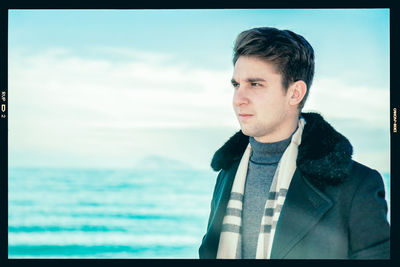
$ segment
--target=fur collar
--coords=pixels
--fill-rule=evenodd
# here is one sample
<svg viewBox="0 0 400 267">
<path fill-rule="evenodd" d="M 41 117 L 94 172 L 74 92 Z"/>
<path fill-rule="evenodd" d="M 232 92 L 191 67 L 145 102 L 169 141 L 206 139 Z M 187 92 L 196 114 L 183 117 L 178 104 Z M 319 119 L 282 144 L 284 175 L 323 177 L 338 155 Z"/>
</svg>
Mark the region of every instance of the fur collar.
<svg viewBox="0 0 400 267">
<path fill-rule="evenodd" d="M 302 136 L 302 141 L 299 147 L 297 160 L 296 161 L 297 167 L 317 188 L 322 188 L 326 185 L 335 185 L 343 182 L 348 175 L 350 171 L 352 163 L 352 147 L 348 139 L 338 132 L 327 122 L 323 118 L 319 113 L 301 113 L 306 121 Z M 240 131 L 235 134 L 214 154 L 211 164 L 212 169 L 216 171 L 228 169 L 234 161 L 241 159 L 243 153 L 249 142 L 249 138 Z"/>
</svg>

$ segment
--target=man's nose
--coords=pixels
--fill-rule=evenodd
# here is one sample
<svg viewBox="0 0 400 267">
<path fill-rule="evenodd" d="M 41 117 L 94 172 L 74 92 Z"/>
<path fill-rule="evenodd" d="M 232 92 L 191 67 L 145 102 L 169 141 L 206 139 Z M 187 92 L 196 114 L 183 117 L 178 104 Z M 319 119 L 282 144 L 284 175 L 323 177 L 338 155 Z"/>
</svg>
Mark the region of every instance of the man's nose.
<svg viewBox="0 0 400 267">
<path fill-rule="evenodd" d="M 246 91 L 244 87 L 239 86 L 235 91 L 233 98 L 233 102 L 235 106 L 241 106 L 239 105 L 244 104 L 248 103 L 248 99 L 246 95 Z"/>
</svg>

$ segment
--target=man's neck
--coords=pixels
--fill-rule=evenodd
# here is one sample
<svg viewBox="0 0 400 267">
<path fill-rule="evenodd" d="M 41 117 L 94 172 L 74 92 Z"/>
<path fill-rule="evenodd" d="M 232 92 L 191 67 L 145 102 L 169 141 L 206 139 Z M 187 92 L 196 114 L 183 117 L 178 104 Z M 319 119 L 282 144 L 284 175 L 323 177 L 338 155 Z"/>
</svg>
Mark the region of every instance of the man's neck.
<svg viewBox="0 0 400 267">
<path fill-rule="evenodd" d="M 297 128 L 299 119 L 300 118 L 296 116 L 294 120 L 292 120 L 288 123 L 286 125 L 282 125 L 280 130 L 273 133 L 273 134 L 260 137 L 254 137 L 254 138 L 257 142 L 264 143 L 269 143 L 278 142 L 286 139 L 290 137 L 294 132 Z"/>
</svg>

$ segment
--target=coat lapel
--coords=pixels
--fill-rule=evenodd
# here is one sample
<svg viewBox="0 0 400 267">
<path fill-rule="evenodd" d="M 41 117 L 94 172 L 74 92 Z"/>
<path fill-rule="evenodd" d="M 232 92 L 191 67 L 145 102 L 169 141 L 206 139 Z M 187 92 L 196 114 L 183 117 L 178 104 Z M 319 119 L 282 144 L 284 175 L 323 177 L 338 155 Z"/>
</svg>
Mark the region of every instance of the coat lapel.
<svg viewBox="0 0 400 267">
<path fill-rule="evenodd" d="M 317 223 L 320 219 L 332 206 L 332 202 L 328 197 L 315 187 L 296 169 L 295 173 L 292 179 L 280 217 L 277 226 L 270 258 L 284 258 L 290 251 Z"/>
<path fill-rule="evenodd" d="M 233 183 L 235 176 L 237 170 L 240 162 L 240 160 L 236 162 L 235 162 L 231 169 L 226 173 L 224 178 L 226 178 L 221 181 L 221 184 L 217 193 L 218 198 L 215 199 L 215 206 L 218 208 L 215 211 L 211 224 L 215 224 L 214 220 L 217 216 L 221 221 L 217 223 L 222 225 L 222 219 L 225 214 L 225 212 L 232 188 Z"/>
</svg>

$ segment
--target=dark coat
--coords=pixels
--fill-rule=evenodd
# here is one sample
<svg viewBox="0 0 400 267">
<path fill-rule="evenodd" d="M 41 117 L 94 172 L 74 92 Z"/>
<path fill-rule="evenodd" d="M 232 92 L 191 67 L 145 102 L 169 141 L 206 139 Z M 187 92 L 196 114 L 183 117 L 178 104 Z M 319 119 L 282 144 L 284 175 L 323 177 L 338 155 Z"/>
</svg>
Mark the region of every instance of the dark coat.
<svg viewBox="0 0 400 267">
<path fill-rule="evenodd" d="M 387 218 L 387 204 L 385 200 L 385 192 L 382 178 L 378 172 L 352 160 L 352 146 L 346 138 L 335 130 L 318 113 L 301 113 L 306 121 L 302 136 L 302 141 L 298 149 L 297 168 L 292 179 L 276 229 L 271 255 L 271 259 L 363 259 L 368 258 L 381 259 L 390 258 L 390 228 Z M 226 142 L 214 155 L 211 165 L 215 171 L 220 171 L 215 186 L 211 204 L 211 210 L 207 230 L 199 250 L 199 258 L 216 258 L 222 223 L 235 175 L 242 155 L 249 142 L 248 138 L 240 130 Z"/>
</svg>

